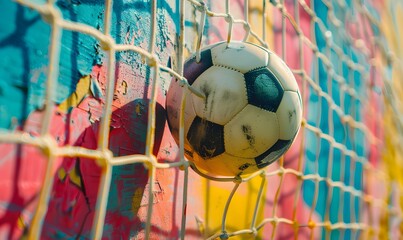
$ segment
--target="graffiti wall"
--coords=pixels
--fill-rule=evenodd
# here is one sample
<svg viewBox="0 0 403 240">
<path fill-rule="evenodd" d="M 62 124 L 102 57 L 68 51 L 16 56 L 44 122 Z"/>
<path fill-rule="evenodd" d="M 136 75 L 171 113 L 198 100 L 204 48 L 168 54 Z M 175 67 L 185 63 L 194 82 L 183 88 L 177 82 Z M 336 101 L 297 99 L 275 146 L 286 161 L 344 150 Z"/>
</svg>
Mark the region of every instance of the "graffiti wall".
<svg viewBox="0 0 403 240">
<path fill-rule="evenodd" d="M 301 239 L 318 239 L 330 237 L 350 239 L 371 234 L 398 234 L 399 221 L 387 221 L 388 213 L 385 207 L 371 208 L 371 201 L 366 201 L 360 194 L 382 199 L 399 209 L 402 161 L 402 151 L 396 147 L 400 129 L 393 116 L 402 112 L 400 104 L 397 111 L 384 95 L 385 81 L 399 93 L 402 89 L 399 78 L 402 68 L 399 60 L 391 61 L 385 53 L 394 53 L 389 58 L 399 59 L 403 54 L 400 44 L 402 29 L 398 25 L 403 5 L 394 1 L 364 1 L 365 8 L 352 1 L 289 1 L 250 1 L 246 12 L 244 1 L 230 1 L 230 8 L 222 1 L 206 1 L 204 7 L 212 12 L 226 13 L 227 8 L 234 19 L 244 19 L 248 13 L 248 26 L 271 49 L 284 59 L 296 76 L 304 101 L 304 122 L 296 141 L 284 157 L 267 168 L 264 182 L 260 176 L 241 184 L 231 202 L 226 219 L 226 230 L 232 232 L 250 228 L 252 222 L 261 223 L 256 232 L 238 236 L 239 238 L 292 239 L 297 236 Z M 58 147 L 71 146 L 94 150 L 99 147 L 101 121 L 103 117 L 108 85 L 108 65 L 110 57 L 100 41 L 87 32 L 104 32 L 107 6 L 100 0 L 56 0 L 54 5 L 60 15 L 57 24 L 65 26 L 75 22 L 89 31 L 68 30 L 62 26 L 60 42 L 51 42 L 55 24 L 30 6 L 47 6 L 43 0 L 31 0 L 26 2 L 2 1 L 0 5 L 4 19 L 0 26 L 0 134 L 23 132 L 28 139 L 41 136 L 42 129 L 47 126 Z M 186 224 L 186 239 L 206 238 L 222 230 L 223 211 L 235 183 L 210 181 L 189 170 L 189 177 L 179 168 L 157 169 L 154 182 L 148 182 L 147 165 L 138 163 L 113 167 L 103 234 L 104 239 L 143 239 L 150 195 L 154 197 L 150 239 L 179 239 L 183 216 L 183 194 L 188 195 L 185 206 Z M 202 32 L 200 6 L 185 0 L 184 27 L 182 32 L 180 0 L 156 0 L 156 17 L 152 15 L 153 2 L 140 0 L 114 0 L 110 10 L 110 35 L 116 43 L 136 46 L 148 50 L 152 41 L 152 25 L 156 26 L 154 52 L 160 64 L 172 69 L 180 69 L 179 43 L 184 36 L 184 56 L 196 52 L 198 35 L 202 33 L 202 46 L 227 39 L 242 40 L 247 32 L 242 24 L 229 25 L 227 18 L 208 15 Z M 172 78 L 168 73 L 160 71 L 156 79 L 145 58 L 133 51 L 119 51 L 115 53 L 114 90 L 108 142 L 108 147 L 114 157 L 145 154 L 152 84 L 158 84 L 153 153 L 160 164 L 180 161 L 179 150 L 166 123 L 165 96 Z M 41 235 L 43 239 L 86 239 L 90 237 L 103 170 L 94 159 L 60 154 L 55 160 L 53 184 Z M 2 140 L 0 150 L 0 239 L 19 239 L 27 235 L 38 202 L 49 155 L 32 144 L 9 142 Z M 56 65 L 57 75 L 50 124 L 44 127 L 45 103 L 53 44 L 59 44 L 59 58 Z M 377 177 L 372 175 L 367 162 L 387 175 L 388 182 L 379 182 Z M 260 44 L 260 40 L 251 35 L 247 40 Z M 347 227 L 358 222 L 367 227 Z M 155 191 L 148 192 L 150 183 Z M 342 222 L 344 227 L 334 227 Z"/>
</svg>

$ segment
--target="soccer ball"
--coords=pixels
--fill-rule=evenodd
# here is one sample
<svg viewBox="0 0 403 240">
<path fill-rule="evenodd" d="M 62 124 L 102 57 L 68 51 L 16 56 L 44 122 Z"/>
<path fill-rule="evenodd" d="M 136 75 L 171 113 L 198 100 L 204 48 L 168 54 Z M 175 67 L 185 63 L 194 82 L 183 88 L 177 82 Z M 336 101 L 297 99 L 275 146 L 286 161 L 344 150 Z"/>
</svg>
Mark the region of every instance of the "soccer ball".
<svg viewBox="0 0 403 240">
<path fill-rule="evenodd" d="M 201 49 L 201 60 L 197 63 L 195 54 L 184 63 L 184 76 L 192 87 L 205 95 L 204 99 L 186 90 L 186 103 L 184 113 L 185 155 L 201 172 L 213 175 L 230 176 L 249 174 L 265 167 L 273 162 L 283 155 L 291 145 L 296 136 L 300 126 L 302 115 L 302 104 L 298 86 L 294 77 L 290 70 L 282 60 L 272 52 L 254 44 L 243 42 L 223 42 Z M 179 142 L 179 124 L 181 99 L 184 92 L 178 81 L 173 80 L 170 85 L 166 100 L 168 123 L 172 134 L 177 143 Z"/>
</svg>

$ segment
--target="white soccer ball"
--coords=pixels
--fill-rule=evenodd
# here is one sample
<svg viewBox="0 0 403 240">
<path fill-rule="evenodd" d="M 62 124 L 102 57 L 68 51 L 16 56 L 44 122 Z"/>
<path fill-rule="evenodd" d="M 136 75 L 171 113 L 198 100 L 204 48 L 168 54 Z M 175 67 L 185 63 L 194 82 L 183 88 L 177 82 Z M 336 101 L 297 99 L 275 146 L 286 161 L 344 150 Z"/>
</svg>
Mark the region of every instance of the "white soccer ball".
<svg viewBox="0 0 403 240">
<path fill-rule="evenodd" d="M 210 175 L 234 176 L 252 173 L 267 166 L 283 155 L 291 145 L 299 130 L 302 116 L 302 105 L 301 98 L 296 80 L 288 67 L 277 55 L 270 51 L 254 44 L 242 42 L 222 42 L 203 49 L 201 53 L 201 61 L 197 63 L 195 55 L 188 59 L 184 66 L 184 76 L 188 81 L 190 85 L 204 94 L 205 100 L 189 92 L 186 93 L 185 122 L 184 126 L 186 158 L 194 163 L 199 170 Z M 183 90 L 178 81 L 173 80 L 168 91 L 166 101 L 168 121 L 173 137 L 179 143 L 179 127 L 180 107 Z"/>
</svg>

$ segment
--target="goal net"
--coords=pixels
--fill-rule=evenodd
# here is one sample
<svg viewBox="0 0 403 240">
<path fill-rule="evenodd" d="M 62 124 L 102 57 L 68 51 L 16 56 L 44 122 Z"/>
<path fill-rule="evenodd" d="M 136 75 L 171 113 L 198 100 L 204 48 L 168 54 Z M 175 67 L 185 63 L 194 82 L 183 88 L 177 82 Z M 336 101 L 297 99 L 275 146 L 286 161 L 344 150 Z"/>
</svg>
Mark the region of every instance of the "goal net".
<svg viewBox="0 0 403 240">
<path fill-rule="evenodd" d="M 403 74 L 401 37 L 403 33 L 398 23 L 402 21 L 403 5 L 399 0 L 224 0 L 220 1 L 180 0 L 108 0 L 104 2 L 91 0 L 19 0 L 0 3 L 4 20 L 0 25 L 0 152 L 0 239 L 88 239 L 295 239 L 397 239 L 402 237 L 403 135 L 403 105 L 400 98 L 403 88 L 399 77 Z M 286 155 L 265 169 L 246 177 L 224 178 L 207 176 L 195 169 L 184 157 L 183 144 L 176 145 L 166 124 L 165 101 L 168 86 L 173 78 L 179 79 L 185 91 L 195 92 L 183 76 L 184 59 L 206 46 L 220 41 L 244 41 L 256 43 L 277 53 L 288 65 L 297 79 L 303 101 L 303 121 L 297 138 Z"/>
</svg>

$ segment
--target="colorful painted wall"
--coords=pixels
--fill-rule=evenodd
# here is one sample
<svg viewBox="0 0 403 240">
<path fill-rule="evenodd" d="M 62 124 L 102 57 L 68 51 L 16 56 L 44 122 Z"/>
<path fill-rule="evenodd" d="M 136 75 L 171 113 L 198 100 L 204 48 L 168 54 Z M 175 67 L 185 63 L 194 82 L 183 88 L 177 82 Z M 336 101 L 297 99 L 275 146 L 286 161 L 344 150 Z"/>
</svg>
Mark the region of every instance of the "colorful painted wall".
<svg viewBox="0 0 403 240">
<path fill-rule="evenodd" d="M 402 49 L 400 41 L 403 30 L 398 25 L 403 5 L 393 1 L 365 1 L 365 7 L 374 19 L 354 18 L 360 8 L 352 1 L 343 1 L 349 7 L 341 7 L 337 1 L 330 1 L 330 6 L 319 0 L 295 7 L 294 1 L 283 1 L 290 17 L 283 20 L 283 13 L 276 1 L 267 1 L 264 7 L 261 1 L 250 0 L 249 22 L 253 31 L 263 37 L 263 9 L 266 9 L 265 38 L 270 48 L 283 57 L 292 69 L 301 71 L 296 77 L 303 94 L 305 123 L 320 129 L 320 135 L 303 127 L 293 146 L 283 159 L 267 168 L 269 173 L 281 167 L 330 179 L 370 195 L 386 196 L 392 203 L 402 187 L 402 151 L 397 145 L 399 137 L 399 125 L 394 117 L 396 111 L 382 93 L 386 74 L 398 97 L 403 88 L 400 81 Z M 263 196 L 258 200 L 258 191 L 262 183 L 260 176 L 241 185 L 231 203 L 226 221 L 229 232 L 250 228 L 256 201 L 260 201 L 256 222 L 275 216 L 301 224 L 268 223 L 256 234 L 259 239 L 290 239 L 297 235 L 301 239 L 336 237 L 348 239 L 369 234 L 384 234 L 396 231 L 400 223 L 388 222 L 385 207 L 370 211 L 367 203 L 340 188 L 329 186 L 326 181 L 304 180 L 293 174 L 276 174 L 265 177 Z M 37 12 L 14 1 L 1 1 L 0 7 L 4 20 L 0 25 L 0 68 L 0 132 L 24 131 L 30 136 L 39 136 L 43 124 L 44 104 L 49 57 L 51 26 Z M 50 132 L 59 146 L 75 146 L 96 149 L 107 84 L 107 56 L 97 39 L 82 33 L 63 30 L 61 39 L 59 69 Z M 158 169 L 155 183 L 147 182 L 148 173 L 142 163 L 113 168 L 103 238 L 108 239 L 143 239 L 149 199 L 148 185 L 154 185 L 154 195 L 151 239 L 178 239 L 182 216 L 182 199 L 184 188 L 184 172 L 178 168 Z M 42 233 L 42 239 L 66 239 L 89 238 L 95 211 L 101 171 L 95 161 L 81 157 L 59 157 L 54 172 L 54 183 Z M 144 153 L 151 86 L 156 80 L 140 55 L 129 51 L 116 53 L 115 90 L 110 128 L 109 147 L 115 157 Z M 26 234 L 36 206 L 46 166 L 47 157 L 36 148 L 27 144 L 1 143 L 0 151 L 0 239 L 19 239 Z M 190 171 L 187 206 L 186 239 L 198 239 L 208 237 L 221 230 L 223 210 L 234 184 L 209 181 Z M 114 0 L 112 10 L 111 35 L 117 43 L 134 45 L 147 50 L 150 42 L 151 2 L 140 0 Z M 157 0 L 157 26 L 155 51 L 161 64 L 177 69 L 178 57 L 180 18 L 179 0 Z M 155 143 L 154 152 L 159 162 L 178 162 L 178 148 L 169 131 L 165 115 L 165 96 L 172 77 L 161 72 L 157 97 Z M 65 20 L 81 23 L 100 31 L 104 31 L 105 5 L 101 0 L 57 0 L 56 5 Z M 186 1 L 185 28 L 185 55 L 195 51 L 200 14 L 190 3 Z M 225 40 L 228 34 L 225 19 L 208 17 L 203 35 L 203 45 Z M 395 179 L 398 187 L 381 185 L 357 159 L 368 159 L 375 168 L 384 170 L 391 179 Z M 368 222 L 375 231 L 331 229 L 313 223 Z M 335 112 L 335 105 L 366 126 L 368 130 L 346 127 L 349 123 Z M 244 11 L 243 1 L 230 1 L 233 16 L 242 18 Z M 225 12 L 225 2 L 207 1 L 206 6 L 214 12 Z M 241 25 L 234 24 L 232 31 L 233 39 L 241 40 L 245 33 Z M 323 134 L 330 136 L 347 149 L 355 152 L 355 156 L 346 155 L 345 150 L 335 147 Z M 346 28 L 352 39 L 363 39 L 358 45 L 341 34 Z M 395 59 L 391 64 L 382 49 L 390 49 Z M 382 36 L 380 46 L 374 47 L 373 36 Z M 352 97 L 346 86 L 354 90 L 362 99 Z M 300 45 L 301 38 L 298 31 L 311 41 Z M 340 28 L 333 19 L 342 19 L 346 21 Z M 41 5 L 45 1 L 31 0 L 30 3 Z M 255 238 L 250 234 L 242 236 L 238 239 Z M 346 56 L 351 61 L 341 61 L 339 56 Z M 351 70 L 358 63 L 363 69 Z M 398 112 L 403 112 L 402 105 L 397 104 Z M 332 40 L 333 48 L 329 46 L 329 33 Z M 317 18 L 312 17 L 310 10 L 316 12 Z M 379 141 L 368 139 L 369 134 Z M 249 41 L 258 42 L 251 35 Z"/>
</svg>

